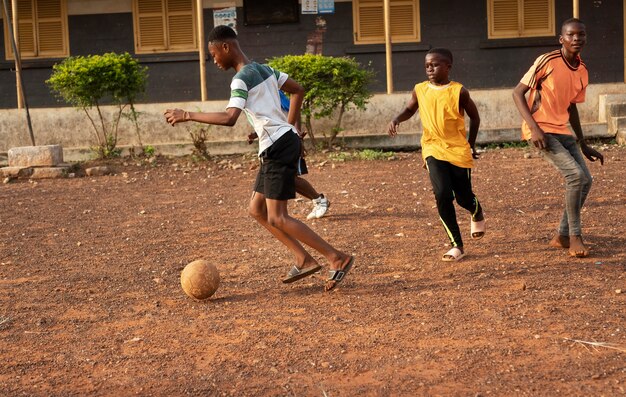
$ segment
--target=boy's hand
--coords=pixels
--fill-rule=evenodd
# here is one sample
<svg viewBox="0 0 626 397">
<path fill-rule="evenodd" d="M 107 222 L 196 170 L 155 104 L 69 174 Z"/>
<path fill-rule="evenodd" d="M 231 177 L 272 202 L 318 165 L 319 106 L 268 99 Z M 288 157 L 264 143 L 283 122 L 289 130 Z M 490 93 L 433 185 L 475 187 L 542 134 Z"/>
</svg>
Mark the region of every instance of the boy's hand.
<svg viewBox="0 0 626 397">
<path fill-rule="evenodd" d="M 177 123 L 187 121 L 189 120 L 189 113 L 181 109 L 167 109 L 164 113 L 167 122 L 173 126 Z"/>
<path fill-rule="evenodd" d="M 247 138 L 247 142 L 248 144 L 252 144 L 257 137 L 258 139 L 258 137 L 257 133 L 253 131 L 252 133 L 248 134 Z"/>
<path fill-rule="evenodd" d="M 531 141 L 535 147 L 536 147 L 541 150 L 546 149 L 547 149 L 547 144 L 545 138 L 545 134 L 543 130 L 539 127 L 537 125 L 535 128 L 531 127 Z"/>
<path fill-rule="evenodd" d="M 400 123 L 396 120 L 398 119 L 394 119 L 389 123 L 388 128 L 388 133 L 390 136 L 394 136 L 397 135 L 398 127 Z"/>
<path fill-rule="evenodd" d="M 478 159 L 480 158 L 480 154 L 478 153 L 474 147 L 471 148 L 472 152 L 472 158 L 474 159 Z"/>
<path fill-rule="evenodd" d="M 603 155 L 599 152 L 586 144 L 587 143 L 582 143 L 581 146 L 581 150 L 584 155 L 589 161 L 593 162 L 597 160 L 600 160 L 601 165 L 603 165 L 604 159 Z"/>
</svg>

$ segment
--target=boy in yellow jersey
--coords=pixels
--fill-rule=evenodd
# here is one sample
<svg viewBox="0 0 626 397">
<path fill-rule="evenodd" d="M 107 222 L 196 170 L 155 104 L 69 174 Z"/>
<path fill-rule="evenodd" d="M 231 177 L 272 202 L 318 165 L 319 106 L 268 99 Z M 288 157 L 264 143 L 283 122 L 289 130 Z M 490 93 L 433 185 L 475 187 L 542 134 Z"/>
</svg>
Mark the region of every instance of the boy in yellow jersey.
<svg viewBox="0 0 626 397">
<path fill-rule="evenodd" d="M 564 177 L 566 186 L 565 209 L 557 233 L 549 243 L 553 247 L 569 249 L 569 255 L 577 257 L 587 257 L 588 251 L 582 240 L 580 212 L 591 187 L 592 178 L 582 155 L 591 161 L 599 160 L 603 164 L 603 155 L 587 145 L 584 139 L 576 104 L 584 101 L 589 72 L 579 56 L 586 41 L 585 25 L 580 20 L 573 18 L 563 22 L 559 40 L 562 45 L 560 49 L 541 55 L 514 89 L 513 99 L 523 119 L 522 131 L 523 139 L 529 140 L 540 152 L 543 158 L 557 169 Z M 577 137 L 575 138 L 567 126 L 568 120 Z M 524 95 L 530 90 L 530 94 L 527 103 Z"/>
<path fill-rule="evenodd" d="M 453 61 L 452 52 L 443 48 L 432 48 L 425 57 L 425 68 L 428 80 L 415 85 L 411 98 L 403 111 L 392 120 L 388 127 L 388 132 L 392 137 L 397 134 L 399 124 L 413 116 L 418 109 L 423 128 L 423 133 L 421 141 L 422 155 L 429 173 L 435 196 L 440 217 L 451 243 L 452 248 L 442 256 L 442 261 L 458 261 L 465 255 L 461 233 L 457 222 L 454 202 L 455 198 L 459 205 L 471 213 L 471 238 L 481 239 L 485 233 L 485 220 L 481 205 L 471 189 L 471 171 L 473 160 L 479 158 L 474 148 L 480 122 L 478 111 L 468 91 L 460 83 L 449 80 L 449 74 Z M 467 137 L 464 118 L 464 112 L 470 117 L 469 137 Z"/>
</svg>

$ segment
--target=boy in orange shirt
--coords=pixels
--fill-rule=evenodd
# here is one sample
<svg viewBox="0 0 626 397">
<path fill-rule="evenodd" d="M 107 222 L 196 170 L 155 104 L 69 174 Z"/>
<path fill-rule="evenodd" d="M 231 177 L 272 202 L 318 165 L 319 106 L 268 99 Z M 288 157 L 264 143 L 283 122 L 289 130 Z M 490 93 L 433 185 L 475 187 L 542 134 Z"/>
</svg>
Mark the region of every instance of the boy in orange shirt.
<svg viewBox="0 0 626 397">
<path fill-rule="evenodd" d="M 559 41 L 562 45 L 560 49 L 542 55 L 538 58 L 513 91 L 513 99 L 523 119 L 522 129 L 523 139 L 529 140 L 540 152 L 543 158 L 557 169 L 564 176 L 566 185 L 565 208 L 557 233 L 550 242 L 551 247 L 568 248 L 570 256 L 585 257 L 589 254 L 582 238 L 580 212 L 591 187 L 592 177 L 580 152 L 591 161 L 599 160 L 603 164 L 603 155 L 587 145 L 584 139 L 576 103 L 584 102 L 586 89 L 588 82 L 588 71 L 579 54 L 586 42 L 586 30 L 582 21 L 573 18 L 565 21 L 562 25 Z M 567 126 L 568 120 L 577 137 L 575 138 Z M 527 103 L 524 96 L 529 90 L 530 94 Z"/>
<path fill-rule="evenodd" d="M 392 136 L 396 136 L 399 124 L 413 116 L 418 109 L 423 127 L 423 133 L 421 142 L 423 158 L 427 167 L 435 195 L 440 218 L 451 242 L 452 248 L 442 256 L 442 261 L 458 261 L 465 255 L 463 244 L 454 206 L 454 199 L 462 207 L 471 213 L 471 238 L 481 239 L 485 233 L 485 220 L 481 205 L 471 189 L 471 171 L 473 160 L 478 158 L 474 148 L 480 122 L 478 111 L 468 91 L 460 83 L 448 80 L 453 60 L 452 52 L 443 48 L 432 48 L 425 57 L 425 67 L 428 80 L 415 85 L 412 95 L 405 109 L 391 121 L 388 127 L 388 133 Z M 469 137 L 467 139 L 464 117 L 466 112 L 470 119 Z"/>
</svg>

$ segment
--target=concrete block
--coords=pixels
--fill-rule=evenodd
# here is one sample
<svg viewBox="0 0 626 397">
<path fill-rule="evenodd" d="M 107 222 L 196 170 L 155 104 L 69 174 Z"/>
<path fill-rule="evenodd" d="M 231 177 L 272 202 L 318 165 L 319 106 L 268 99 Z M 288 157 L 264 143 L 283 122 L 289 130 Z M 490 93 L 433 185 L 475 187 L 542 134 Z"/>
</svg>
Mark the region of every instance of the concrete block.
<svg viewBox="0 0 626 397">
<path fill-rule="evenodd" d="M 59 145 L 47 145 L 45 146 L 29 146 L 12 148 L 8 150 L 8 158 L 9 166 L 20 166 L 24 167 L 33 166 L 55 166 L 63 162 L 63 148 Z"/>
<path fill-rule="evenodd" d="M 33 173 L 30 179 L 45 179 L 64 178 L 68 176 L 68 167 L 39 167 L 33 169 Z"/>
<path fill-rule="evenodd" d="M 616 129 L 615 133 L 626 130 L 626 117 L 617 117 L 615 118 L 616 122 Z"/>
<path fill-rule="evenodd" d="M 0 174 L 2 177 L 19 178 L 19 177 L 26 178 L 30 177 L 33 173 L 33 167 L 4 167 L 0 169 Z"/>
<path fill-rule="evenodd" d="M 609 103 L 611 104 L 607 104 L 607 112 L 606 116 L 609 117 L 622 117 L 626 116 L 626 103 Z"/>
<path fill-rule="evenodd" d="M 85 169 L 85 174 L 88 176 L 101 176 L 108 175 L 113 173 L 110 167 L 106 166 L 95 166 L 97 167 L 93 167 Z"/>
<path fill-rule="evenodd" d="M 598 122 L 607 122 L 610 116 L 609 107 L 610 104 L 619 103 L 626 103 L 626 94 L 600 94 L 598 97 Z"/>
<path fill-rule="evenodd" d="M 582 125 L 584 137 L 595 138 L 611 138 L 616 134 L 609 132 L 607 124 L 603 123 L 590 123 Z"/>
<path fill-rule="evenodd" d="M 626 145 L 626 130 L 621 130 L 623 131 L 619 131 L 616 135 L 616 140 L 618 144 L 622 145 Z"/>
</svg>

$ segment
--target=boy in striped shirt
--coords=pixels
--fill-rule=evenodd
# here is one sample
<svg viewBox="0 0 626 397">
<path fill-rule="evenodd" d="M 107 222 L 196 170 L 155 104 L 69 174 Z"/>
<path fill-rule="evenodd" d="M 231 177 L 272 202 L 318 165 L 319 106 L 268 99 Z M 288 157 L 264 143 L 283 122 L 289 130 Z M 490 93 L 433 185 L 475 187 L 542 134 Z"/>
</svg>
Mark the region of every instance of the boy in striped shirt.
<svg viewBox="0 0 626 397">
<path fill-rule="evenodd" d="M 295 180 L 301 148 L 301 142 L 294 126 L 300 115 L 301 106 L 304 96 L 304 90 L 299 84 L 285 74 L 265 65 L 250 61 L 240 47 L 236 34 L 231 28 L 222 25 L 214 28 L 208 35 L 208 48 L 216 66 L 223 70 L 235 69 L 236 73 L 231 82 L 231 96 L 225 112 L 186 112 L 181 109 L 169 109 L 164 113 L 169 124 L 174 125 L 179 122 L 192 121 L 218 125 L 233 126 L 243 111 L 259 138 L 259 156 L 261 163 L 249 208 L 249 214 L 293 252 L 296 258 L 296 264 L 288 273 L 282 282 L 291 283 L 321 270 L 321 266 L 303 247 L 301 242 L 313 248 L 325 256 L 330 265 L 330 273 L 325 288 L 326 292 L 333 289 L 341 282 L 353 266 L 354 257 L 334 248 L 307 226 L 288 214 L 288 200 L 295 198 Z M 290 110 L 287 119 L 281 109 L 279 89 L 290 94 Z"/>
</svg>

